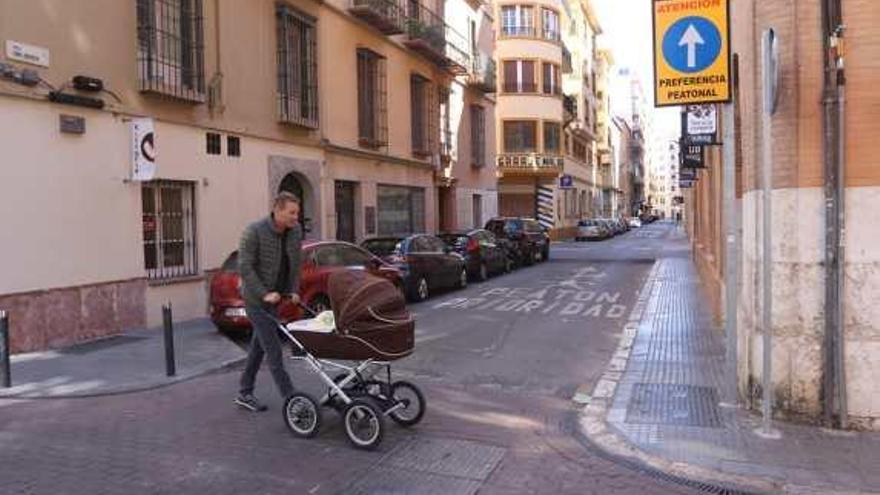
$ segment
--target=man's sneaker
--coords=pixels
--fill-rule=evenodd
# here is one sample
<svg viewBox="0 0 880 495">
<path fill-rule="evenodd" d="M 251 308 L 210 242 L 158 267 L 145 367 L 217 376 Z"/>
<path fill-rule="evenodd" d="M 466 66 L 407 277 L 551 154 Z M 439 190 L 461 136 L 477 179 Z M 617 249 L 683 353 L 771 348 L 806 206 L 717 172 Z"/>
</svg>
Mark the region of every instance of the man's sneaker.
<svg viewBox="0 0 880 495">
<path fill-rule="evenodd" d="M 261 412 L 267 410 L 268 408 L 266 405 L 262 403 L 251 394 L 246 395 L 240 395 L 235 398 L 234 403 L 244 408 L 254 412 Z"/>
</svg>

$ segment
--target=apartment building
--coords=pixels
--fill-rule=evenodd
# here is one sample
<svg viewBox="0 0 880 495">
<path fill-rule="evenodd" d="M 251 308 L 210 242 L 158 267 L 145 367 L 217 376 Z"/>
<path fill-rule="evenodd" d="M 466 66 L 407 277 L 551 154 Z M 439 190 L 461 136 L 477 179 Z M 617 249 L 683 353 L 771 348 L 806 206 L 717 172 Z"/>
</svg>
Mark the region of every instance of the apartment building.
<svg viewBox="0 0 880 495">
<path fill-rule="evenodd" d="M 206 315 L 209 277 L 236 248 L 242 227 L 268 212 L 270 198 L 280 190 L 292 191 L 303 199 L 302 223 L 309 239 L 359 240 L 372 235 L 437 230 L 442 221 L 474 223 L 473 208 L 492 213 L 494 185 L 491 85 L 487 85 L 485 55 L 491 52 L 491 18 L 483 5 L 447 3 L 389 2 L 382 0 L 250 0 L 145 0 L 21 2 L 2 0 L 0 4 L 0 38 L 7 47 L 0 87 L 0 125 L 10 146 L 0 176 L 0 222 L 13 234 L 3 243 L 7 266 L 0 284 L 0 307 L 11 312 L 14 351 L 52 348 L 161 322 L 161 304 L 171 301 L 176 320 Z M 456 29 L 445 21 L 454 13 Z"/>
<path fill-rule="evenodd" d="M 501 88 L 497 104 L 497 148 L 499 209 L 502 214 L 534 217 L 557 238 L 572 235 L 577 221 L 587 213 L 595 180 L 595 125 L 595 38 L 600 31 L 589 1 L 537 2 L 527 3 L 505 0 L 496 4 L 496 14 L 499 19 L 496 53 L 501 79 Z"/>
</svg>

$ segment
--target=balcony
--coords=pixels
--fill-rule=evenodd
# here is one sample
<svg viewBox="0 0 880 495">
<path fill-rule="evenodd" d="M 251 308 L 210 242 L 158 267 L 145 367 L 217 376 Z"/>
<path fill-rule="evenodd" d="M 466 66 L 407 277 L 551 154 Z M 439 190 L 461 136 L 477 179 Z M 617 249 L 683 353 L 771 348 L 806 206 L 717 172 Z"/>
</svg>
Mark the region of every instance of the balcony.
<svg viewBox="0 0 880 495">
<path fill-rule="evenodd" d="M 472 69 L 468 77 L 468 84 L 473 87 L 485 93 L 495 93 L 497 90 L 496 64 L 492 56 L 485 53 L 480 52 L 473 55 Z"/>
<path fill-rule="evenodd" d="M 405 12 L 399 0 L 351 0 L 351 5 L 349 8 L 349 12 L 356 17 L 360 18 L 386 35 L 404 34 L 404 28 Z"/>
<path fill-rule="evenodd" d="M 563 99 L 564 121 L 569 122 L 577 118 L 577 101 L 575 97 L 570 95 L 564 95 Z"/>
<path fill-rule="evenodd" d="M 407 47 L 419 53 L 441 67 L 456 75 L 465 75 L 471 67 L 471 59 L 468 48 L 467 40 L 459 33 L 446 24 L 440 16 L 420 4 L 410 3 L 410 10 L 405 21 L 407 37 L 404 43 Z"/>
<path fill-rule="evenodd" d="M 500 172 L 505 175 L 517 175 L 554 177 L 563 172 L 564 163 L 565 159 L 561 156 L 540 154 L 536 153 L 505 153 L 497 155 L 496 160 L 497 166 Z"/>
</svg>

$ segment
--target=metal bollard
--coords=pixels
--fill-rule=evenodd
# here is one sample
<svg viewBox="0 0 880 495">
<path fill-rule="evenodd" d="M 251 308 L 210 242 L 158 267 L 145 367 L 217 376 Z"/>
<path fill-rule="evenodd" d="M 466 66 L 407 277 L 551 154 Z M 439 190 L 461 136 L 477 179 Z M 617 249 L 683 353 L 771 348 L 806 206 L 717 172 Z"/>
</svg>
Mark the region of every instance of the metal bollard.
<svg viewBox="0 0 880 495">
<path fill-rule="evenodd" d="M 171 302 L 162 306 L 163 318 L 165 351 L 166 371 L 166 375 L 170 377 L 176 374 L 174 350 L 173 326 Z"/>
<path fill-rule="evenodd" d="M 2 387 L 7 388 L 11 388 L 10 344 L 9 346 L 9 323 L 8 313 L 4 310 L 0 310 L 0 371 L 2 371 Z"/>
</svg>

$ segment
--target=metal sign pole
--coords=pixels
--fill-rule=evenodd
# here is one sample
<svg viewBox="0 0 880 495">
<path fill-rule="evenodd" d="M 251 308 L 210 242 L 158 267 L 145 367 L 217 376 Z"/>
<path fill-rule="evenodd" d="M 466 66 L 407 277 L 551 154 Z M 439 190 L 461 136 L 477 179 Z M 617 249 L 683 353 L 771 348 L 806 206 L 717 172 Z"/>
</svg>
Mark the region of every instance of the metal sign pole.
<svg viewBox="0 0 880 495">
<path fill-rule="evenodd" d="M 764 90 L 762 120 L 762 177 L 763 199 L 763 292 L 762 322 L 763 340 L 763 359 L 762 382 L 763 393 L 762 406 L 763 419 L 761 428 L 757 433 L 764 438 L 781 438 L 781 433 L 771 427 L 772 415 L 772 290 L 772 240 L 771 236 L 772 206 L 772 117 L 776 109 L 778 71 L 778 46 L 774 30 L 770 28 L 764 32 L 762 41 L 763 61 L 763 82 Z"/>
<path fill-rule="evenodd" d="M 723 139 L 724 143 L 723 154 L 723 216 L 725 228 L 725 250 L 724 267 L 725 289 L 724 320 L 726 340 L 727 383 L 723 405 L 733 407 L 738 404 L 737 353 L 737 326 L 739 254 L 736 236 L 738 223 L 737 216 L 735 187 L 736 147 L 734 103 L 724 104 Z"/>
</svg>

